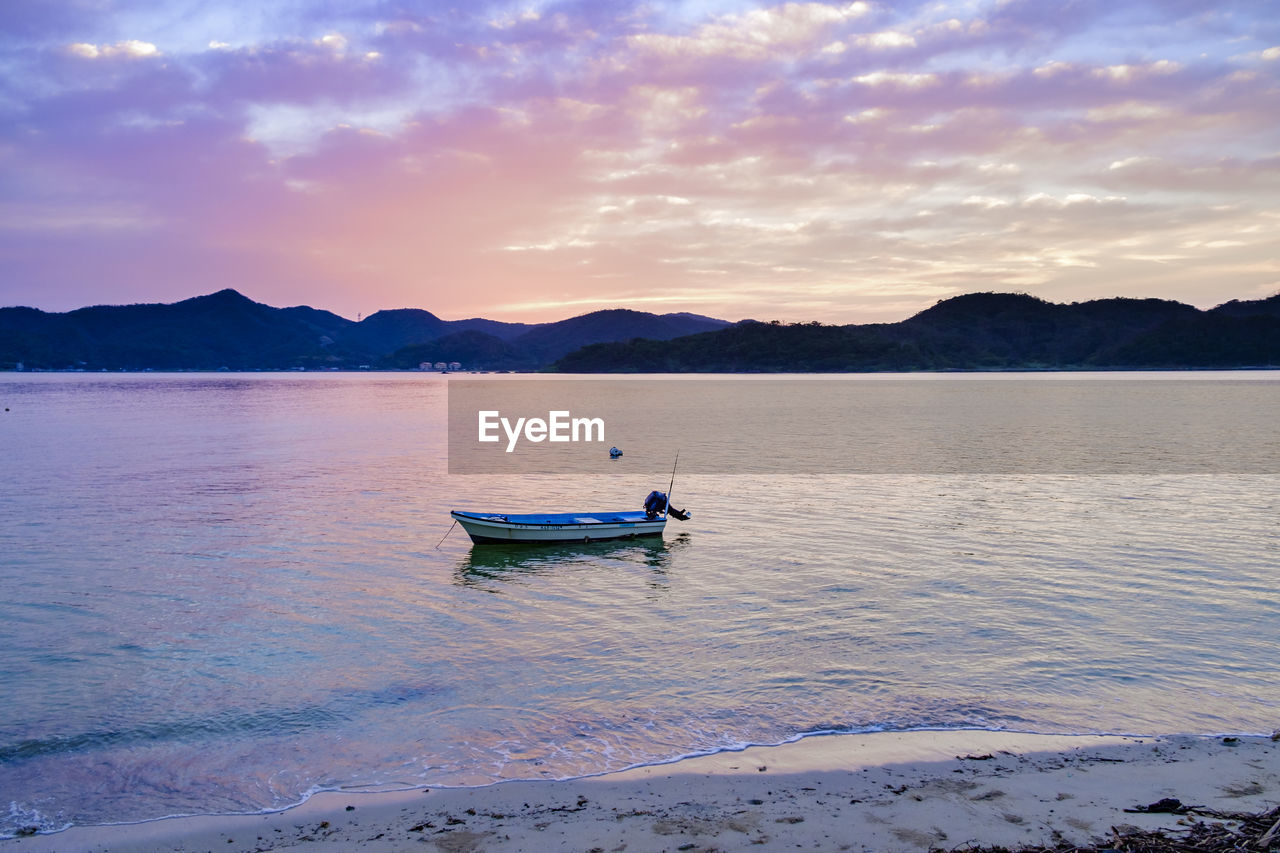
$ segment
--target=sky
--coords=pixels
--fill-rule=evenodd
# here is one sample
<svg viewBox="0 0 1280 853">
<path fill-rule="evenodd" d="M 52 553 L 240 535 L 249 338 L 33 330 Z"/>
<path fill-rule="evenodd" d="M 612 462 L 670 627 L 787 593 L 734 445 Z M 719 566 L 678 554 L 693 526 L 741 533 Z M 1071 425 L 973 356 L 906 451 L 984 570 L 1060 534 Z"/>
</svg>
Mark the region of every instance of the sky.
<svg viewBox="0 0 1280 853">
<path fill-rule="evenodd" d="M 3 0 L 0 10 L 0 303 L 61 312 L 86 305 L 176 301 L 230 287 L 271 306 L 312 305 L 355 319 L 385 308 L 423 307 L 442 317 L 542 322 L 612 307 L 744 319 L 854 323 L 899 321 L 950 296 L 977 291 L 1022 292 L 1060 303 L 1118 296 L 1173 299 L 1203 307 L 1280 292 L 1280 5 L 1274 0 L 1199 2 L 1192 0 L 959 0 L 955 2 L 791 2 L 579 0 L 275 0 L 266 4 L 221 0 Z"/>
</svg>

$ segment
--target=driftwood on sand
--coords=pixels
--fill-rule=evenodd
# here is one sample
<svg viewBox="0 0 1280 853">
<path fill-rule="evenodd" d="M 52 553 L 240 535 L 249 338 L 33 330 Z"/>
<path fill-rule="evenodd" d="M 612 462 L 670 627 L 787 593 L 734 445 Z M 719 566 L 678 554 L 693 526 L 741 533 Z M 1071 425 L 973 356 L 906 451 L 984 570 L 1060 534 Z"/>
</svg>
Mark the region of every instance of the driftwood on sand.
<svg viewBox="0 0 1280 853">
<path fill-rule="evenodd" d="M 1224 853 L 1228 851 L 1249 851 L 1253 853 L 1280 850 L 1280 807 L 1261 813 L 1232 813 L 1194 806 L 1185 806 L 1175 799 L 1165 799 L 1153 804 L 1124 810 L 1129 812 L 1164 813 L 1193 816 L 1179 821 L 1183 826 L 1176 829 L 1140 830 L 1132 827 L 1113 827 L 1109 836 L 1087 846 L 1069 845 L 1019 847 L 1015 849 L 1000 847 L 963 847 L 951 853 L 1072 853 Z"/>
</svg>

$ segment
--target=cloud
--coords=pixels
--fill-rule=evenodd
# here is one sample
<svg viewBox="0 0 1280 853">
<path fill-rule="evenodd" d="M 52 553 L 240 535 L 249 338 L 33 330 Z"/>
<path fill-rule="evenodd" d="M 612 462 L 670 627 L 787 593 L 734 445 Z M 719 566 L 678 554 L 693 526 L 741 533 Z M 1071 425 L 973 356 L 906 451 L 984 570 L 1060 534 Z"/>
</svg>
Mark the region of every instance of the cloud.
<svg viewBox="0 0 1280 853">
<path fill-rule="evenodd" d="M 73 43 L 67 47 L 68 52 L 76 56 L 88 59 L 96 59 L 103 58 L 108 59 L 120 57 L 131 58 L 158 57 L 160 53 L 156 46 L 148 42 L 137 40 L 125 40 L 112 45 L 99 46 L 88 43 Z"/>
<path fill-rule="evenodd" d="M 1185 163 L 1174 162 L 1160 157 L 1136 156 L 1111 163 L 1099 181 L 1111 187 L 1187 194 L 1226 193 L 1241 197 L 1274 195 L 1280 187 L 1280 154 L 1256 159 L 1223 158 Z"/>
<path fill-rule="evenodd" d="M 625 44 L 635 55 L 631 63 L 663 61 L 699 63 L 712 60 L 727 60 L 735 63 L 769 61 L 800 57 L 824 50 L 830 45 L 823 37 L 834 27 L 869 14 L 870 6 L 864 2 L 841 4 L 792 2 L 723 16 L 701 26 L 691 33 L 638 33 L 626 37 Z"/>
<path fill-rule="evenodd" d="M 329 102 L 352 104 L 369 99 L 393 98 L 405 92 L 412 83 L 408 70 L 388 62 L 376 51 L 352 51 L 346 38 L 338 34 L 328 34 L 316 40 L 287 40 L 266 45 L 237 48 L 217 47 L 193 58 L 191 64 L 206 82 L 202 90 L 192 93 L 195 97 L 224 106 L 230 103 L 280 104 L 311 104 Z"/>
<path fill-rule="evenodd" d="M 56 294 L 61 308 L 82 304 L 88 258 L 99 259 L 99 287 L 153 294 L 172 282 L 259 283 L 262 297 L 284 304 L 312 301 L 354 315 L 390 305 L 419 305 L 453 316 L 510 310 L 602 307 L 627 300 L 792 319 L 854 319 L 953 292 L 1006 286 L 1051 295 L 1196 294 L 1195 277 L 1242 289 L 1262 286 L 1278 247 L 1265 215 L 1275 207 L 1280 79 L 1274 36 L 1245 6 L 1176 38 L 1136 42 L 1131 33 L 1184 33 L 1190 7 L 1072 4 L 1069 19 L 1034 2 L 894 5 L 809 2 L 694 6 L 549 2 L 408 8 L 352 4 L 339 17 L 318 9 L 245 20 L 215 2 L 199 14 L 230 25 L 177 30 L 135 5 L 119 20 L 30 15 L 25 36 L 0 41 L 0 152 L 1 303 Z M 157 254 L 155 281 L 132 254 Z"/>
</svg>

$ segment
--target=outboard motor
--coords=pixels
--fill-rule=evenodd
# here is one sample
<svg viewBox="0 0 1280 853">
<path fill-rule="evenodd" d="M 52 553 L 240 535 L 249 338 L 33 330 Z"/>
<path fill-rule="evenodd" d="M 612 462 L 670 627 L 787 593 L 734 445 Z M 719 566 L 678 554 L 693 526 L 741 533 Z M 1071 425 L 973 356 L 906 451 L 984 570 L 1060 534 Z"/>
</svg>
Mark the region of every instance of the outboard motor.
<svg viewBox="0 0 1280 853">
<path fill-rule="evenodd" d="M 682 521 L 690 518 L 691 514 L 686 510 L 681 510 L 674 507 L 670 507 L 667 494 L 656 490 L 648 495 L 643 503 L 647 518 L 652 519 L 666 511 L 667 515 Z"/>
</svg>

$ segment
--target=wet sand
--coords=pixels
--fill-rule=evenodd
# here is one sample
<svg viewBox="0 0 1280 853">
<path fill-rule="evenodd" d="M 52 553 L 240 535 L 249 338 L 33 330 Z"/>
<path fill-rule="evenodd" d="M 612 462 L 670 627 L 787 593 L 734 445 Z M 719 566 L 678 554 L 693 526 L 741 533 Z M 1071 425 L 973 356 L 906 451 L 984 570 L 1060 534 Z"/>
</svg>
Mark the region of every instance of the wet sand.
<svg viewBox="0 0 1280 853">
<path fill-rule="evenodd" d="M 572 781 L 504 783 L 487 787 L 370 794 L 329 793 L 289 811 L 269 815 L 181 818 L 124 826 L 74 828 L 62 833 L 0 841 L 0 853 L 103 851 L 433 851 L 662 851 L 805 850 L 894 851 L 952 850 L 970 845 L 1082 844 L 1111 834 L 1112 828 L 1175 829 L 1188 818 L 1170 814 L 1128 813 L 1124 810 L 1169 798 L 1226 812 L 1260 812 L 1280 804 L 1280 744 L 1270 738 L 1163 738 L 1077 737 L 946 731 L 819 736 L 776 747 L 761 747 Z"/>
</svg>

